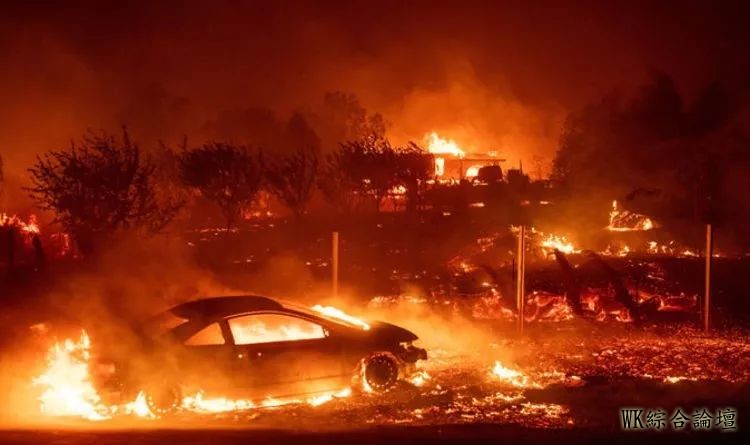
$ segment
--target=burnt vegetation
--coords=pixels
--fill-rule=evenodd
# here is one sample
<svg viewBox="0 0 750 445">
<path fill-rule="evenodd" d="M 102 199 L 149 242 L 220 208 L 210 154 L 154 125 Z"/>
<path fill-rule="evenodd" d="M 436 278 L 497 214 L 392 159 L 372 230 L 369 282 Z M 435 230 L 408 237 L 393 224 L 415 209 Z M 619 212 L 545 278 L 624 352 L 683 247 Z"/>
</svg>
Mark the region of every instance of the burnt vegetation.
<svg viewBox="0 0 750 445">
<path fill-rule="evenodd" d="M 160 201 L 155 190 L 155 165 L 130 138 L 124 129 L 120 138 L 103 132 L 89 132 L 80 142 L 72 142 L 68 150 L 51 151 L 37 158 L 36 163 L 29 170 L 31 185 L 28 189 L 32 197 L 42 209 L 53 212 L 56 221 L 75 238 L 81 252 L 88 254 L 94 251 L 95 247 L 120 231 L 134 230 L 154 233 L 162 230 L 173 218 L 181 206 L 182 202 Z"/>
<path fill-rule="evenodd" d="M 252 150 L 245 146 L 238 146 L 225 143 L 210 143 L 198 148 L 187 150 L 181 154 L 181 174 L 184 184 L 196 190 L 203 196 L 217 205 L 225 219 L 227 229 L 234 228 L 243 211 L 247 209 L 256 197 L 260 189 L 263 178 L 263 159 L 261 150 Z"/>
<path fill-rule="evenodd" d="M 224 112 L 205 127 L 217 139 L 203 144 L 184 138 L 175 148 L 163 143 L 145 155 L 125 131 L 121 138 L 95 131 L 66 150 L 48 151 L 30 170 L 30 196 L 70 234 L 82 257 L 90 255 L 97 246 L 123 232 L 152 233 L 166 230 L 187 240 L 199 261 L 206 259 L 212 269 L 228 276 L 243 268 L 251 272 L 263 270 L 280 250 L 304 257 L 305 263 L 278 272 L 286 278 L 309 274 L 292 288 L 296 291 L 309 287 L 326 273 L 330 230 L 344 230 L 349 247 L 348 279 L 366 292 L 391 293 L 415 287 L 424 293 L 467 295 L 493 287 L 510 294 L 512 244 L 495 245 L 483 265 L 493 279 L 475 277 L 463 267 L 448 266 L 462 247 L 493 237 L 513 224 L 566 227 L 578 236 L 584 249 L 611 249 L 602 233 L 613 198 L 625 209 L 652 217 L 667 229 L 645 234 L 622 234 L 644 251 L 652 233 L 673 235 L 691 248 L 669 247 L 671 253 L 687 251 L 699 257 L 703 222 L 713 222 L 741 253 L 749 241 L 740 229 L 749 206 L 740 186 L 746 178 L 741 174 L 750 161 L 741 127 L 743 106 L 718 84 L 710 85 L 688 102 L 667 75 L 659 74 L 631 94 L 611 94 L 570 114 L 563 128 L 550 179 L 532 179 L 522 167 L 508 168 L 499 162 L 479 167 L 469 158 L 453 158 L 462 171 L 461 179 L 443 180 L 437 174 L 438 155 L 413 142 L 395 144 L 386 136 L 388 125 L 380 114 L 367 112 L 354 95 L 339 92 L 327 94 L 316 111 L 299 111 L 284 119 L 267 109 L 249 108 Z M 226 233 L 214 241 L 209 236 L 192 233 Z M 462 176 L 469 166 L 476 169 L 474 176 Z M 609 250 L 607 262 L 618 252 Z"/>
</svg>

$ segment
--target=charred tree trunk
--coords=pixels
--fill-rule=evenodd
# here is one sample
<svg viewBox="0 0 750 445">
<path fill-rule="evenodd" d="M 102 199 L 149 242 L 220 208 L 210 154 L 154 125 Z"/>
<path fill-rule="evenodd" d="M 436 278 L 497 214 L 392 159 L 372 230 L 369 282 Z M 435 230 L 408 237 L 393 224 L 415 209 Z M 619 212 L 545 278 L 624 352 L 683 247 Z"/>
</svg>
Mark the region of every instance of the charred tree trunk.
<svg viewBox="0 0 750 445">
<path fill-rule="evenodd" d="M 573 269 L 564 254 L 557 249 L 554 250 L 555 258 L 563 273 L 566 290 L 565 297 L 568 303 L 571 307 L 575 315 L 582 316 L 583 312 L 580 300 L 580 285 L 574 273 Z"/>
<path fill-rule="evenodd" d="M 640 313 L 639 306 L 630 294 L 617 273 L 613 268 L 602 259 L 599 255 L 592 251 L 588 251 L 587 254 L 595 264 L 599 265 L 606 275 L 609 281 L 614 287 L 616 300 L 622 304 L 629 312 L 630 316 L 636 324 L 640 322 Z"/>
</svg>

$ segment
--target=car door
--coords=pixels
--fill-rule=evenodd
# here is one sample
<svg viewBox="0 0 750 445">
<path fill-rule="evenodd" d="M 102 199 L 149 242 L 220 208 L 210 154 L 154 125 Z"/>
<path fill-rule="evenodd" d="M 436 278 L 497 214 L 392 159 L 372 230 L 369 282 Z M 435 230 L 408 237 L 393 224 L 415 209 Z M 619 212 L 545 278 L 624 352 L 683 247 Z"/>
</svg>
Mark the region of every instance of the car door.
<svg viewBox="0 0 750 445">
<path fill-rule="evenodd" d="M 224 320 L 210 323 L 200 329 L 185 340 L 177 363 L 182 383 L 190 389 L 195 389 L 213 393 L 222 394 L 226 389 L 234 386 L 238 376 L 244 370 L 237 361 L 226 322 Z"/>
<path fill-rule="evenodd" d="M 243 378 L 245 385 L 261 396 L 279 396 L 311 393 L 341 388 L 339 383 L 344 369 L 341 358 L 341 345 L 329 336 L 324 326 L 315 320 L 278 312 L 247 314 L 229 318 L 227 322 L 234 346 L 236 355 L 244 357 L 246 374 Z"/>
</svg>

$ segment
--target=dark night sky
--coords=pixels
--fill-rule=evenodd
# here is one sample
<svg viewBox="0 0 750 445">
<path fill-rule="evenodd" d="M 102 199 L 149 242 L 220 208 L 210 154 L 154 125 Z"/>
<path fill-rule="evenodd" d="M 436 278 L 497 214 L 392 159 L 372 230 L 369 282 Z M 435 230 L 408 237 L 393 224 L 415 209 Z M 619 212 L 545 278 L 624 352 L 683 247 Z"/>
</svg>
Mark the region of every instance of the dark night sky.
<svg viewBox="0 0 750 445">
<path fill-rule="evenodd" d="M 368 109 L 382 112 L 392 124 L 390 134 L 395 140 L 420 139 L 427 131 L 436 130 L 468 147 L 500 149 L 512 161 L 538 154 L 552 156 L 565 113 L 614 89 L 626 91 L 644 81 L 655 68 L 671 74 L 685 95 L 711 80 L 722 79 L 744 90 L 748 82 L 749 7 L 727 2 L 517 2 L 371 1 L 367 2 L 239 1 L 153 2 L 24 2 L 3 6 L 0 22 L 0 151 L 12 168 L 25 167 L 36 152 L 62 146 L 89 127 L 113 129 L 125 122 L 140 140 L 175 139 L 184 133 L 191 134 L 223 110 L 253 106 L 268 106 L 285 116 L 294 109 L 315 107 L 325 91 L 342 90 L 356 93 Z"/>
</svg>

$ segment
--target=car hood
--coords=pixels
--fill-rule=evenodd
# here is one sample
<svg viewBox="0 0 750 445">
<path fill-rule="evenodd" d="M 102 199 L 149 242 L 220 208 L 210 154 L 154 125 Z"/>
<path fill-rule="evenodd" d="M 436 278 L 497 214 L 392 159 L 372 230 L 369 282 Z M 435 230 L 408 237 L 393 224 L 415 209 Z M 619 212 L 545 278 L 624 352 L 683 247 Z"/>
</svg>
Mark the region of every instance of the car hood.
<svg viewBox="0 0 750 445">
<path fill-rule="evenodd" d="M 410 342 L 418 339 L 418 336 L 412 332 L 404 328 L 385 322 L 380 321 L 370 322 L 370 329 L 368 332 L 371 337 L 379 339 L 400 342 Z"/>
</svg>

